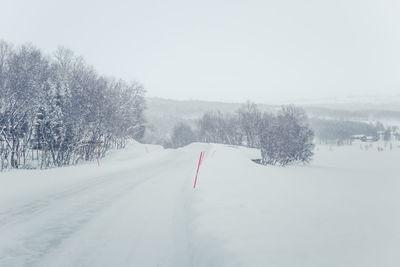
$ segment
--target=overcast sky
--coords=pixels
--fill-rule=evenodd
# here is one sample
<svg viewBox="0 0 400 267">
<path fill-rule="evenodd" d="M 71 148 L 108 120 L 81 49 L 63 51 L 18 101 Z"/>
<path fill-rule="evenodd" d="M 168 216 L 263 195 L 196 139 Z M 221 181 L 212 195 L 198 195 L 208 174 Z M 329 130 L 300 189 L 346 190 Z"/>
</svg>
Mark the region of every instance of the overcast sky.
<svg viewBox="0 0 400 267">
<path fill-rule="evenodd" d="M 194 99 L 239 102 L 249 99 L 253 101 L 269 103 L 301 99 L 351 95 L 400 94 L 400 0 L 309 0 L 241 1 L 229 0 L 223 1 L 211 0 L 193 1 L 163 0 L 159 1 L 147 0 L 140 1 L 104 0 L 89 1 L 79 0 L 2 0 L 0 4 L 0 38 L 18 45 L 28 41 L 50 54 L 60 45 L 70 48 L 83 57 L 101 73 L 129 80 L 137 80 L 144 84 L 149 96 L 156 96 L 177 99 Z"/>
</svg>

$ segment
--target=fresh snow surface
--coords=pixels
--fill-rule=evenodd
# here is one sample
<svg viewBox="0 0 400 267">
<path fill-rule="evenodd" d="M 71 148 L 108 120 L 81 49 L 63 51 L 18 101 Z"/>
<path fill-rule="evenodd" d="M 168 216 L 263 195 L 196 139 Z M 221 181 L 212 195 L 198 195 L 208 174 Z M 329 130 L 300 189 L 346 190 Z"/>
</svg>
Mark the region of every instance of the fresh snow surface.
<svg viewBox="0 0 400 267">
<path fill-rule="evenodd" d="M 29 266 L 183 266 L 281 266 L 294 267 L 349 266 L 353 267 L 400 266 L 400 169 L 399 165 L 400 149 L 397 144 L 379 153 L 375 144 L 366 151 L 365 144 L 342 147 L 318 146 L 313 164 L 306 166 L 294 166 L 283 168 L 275 166 L 263 166 L 253 163 L 250 159 L 260 157 L 257 150 L 213 144 L 196 143 L 180 149 L 168 150 L 155 146 L 132 143 L 127 149 L 110 153 L 101 163 L 100 167 L 95 163 L 57 169 L 30 171 L 16 171 L 0 173 L 0 267 Z M 193 184 L 200 151 L 205 151 L 195 190 Z"/>
</svg>

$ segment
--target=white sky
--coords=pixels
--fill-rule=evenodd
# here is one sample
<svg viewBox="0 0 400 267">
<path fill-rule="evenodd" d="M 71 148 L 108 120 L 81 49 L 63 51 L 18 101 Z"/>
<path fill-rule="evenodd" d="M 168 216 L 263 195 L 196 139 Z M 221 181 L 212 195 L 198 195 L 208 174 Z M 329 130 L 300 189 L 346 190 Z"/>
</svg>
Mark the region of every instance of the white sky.
<svg viewBox="0 0 400 267">
<path fill-rule="evenodd" d="M 258 102 L 270 103 L 305 98 L 321 98 L 359 94 L 400 94 L 400 0 L 308 0 L 242 1 L 228 0 L 224 1 L 210 0 L 195 1 L 161 0 L 126 1 L 42 0 L 2 0 L 0 4 L 0 39 L 17 44 L 29 42 L 49 53 L 61 45 L 69 48 L 81 55 L 101 73 L 129 80 L 138 80 L 144 84 L 150 96 L 168 97 L 174 99 L 194 99 L 242 102 L 248 99 Z"/>
</svg>

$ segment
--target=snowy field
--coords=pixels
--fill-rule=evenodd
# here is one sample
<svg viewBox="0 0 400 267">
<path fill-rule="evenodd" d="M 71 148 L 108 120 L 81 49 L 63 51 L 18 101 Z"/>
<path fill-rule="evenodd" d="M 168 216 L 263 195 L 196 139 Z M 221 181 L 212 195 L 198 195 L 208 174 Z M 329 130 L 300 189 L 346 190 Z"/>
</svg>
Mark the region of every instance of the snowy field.
<svg viewBox="0 0 400 267">
<path fill-rule="evenodd" d="M 400 149 L 397 143 L 378 153 L 376 144 L 367 150 L 359 144 L 345 147 L 318 147 L 313 163 L 308 166 L 274 167 L 255 164 L 250 159 L 259 157 L 257 150 L 210 144 L 193 144 L 177 150 L 165 150 L 160 147 L 133 143 L 125 150 L 111 152 L 99 167 L 94 163 L 71 167 L 39 171 L 17 171 L 0 173 L 0 266 L 177 266 L 278 266 L 297 267 L 344 266 L 359 267 L 373 266 L 400 267 L 400 169 L 399 165 Z M 193 184 L 199 155 L 202 150 L 205 154 L 195 190 Z"/>
</svg>

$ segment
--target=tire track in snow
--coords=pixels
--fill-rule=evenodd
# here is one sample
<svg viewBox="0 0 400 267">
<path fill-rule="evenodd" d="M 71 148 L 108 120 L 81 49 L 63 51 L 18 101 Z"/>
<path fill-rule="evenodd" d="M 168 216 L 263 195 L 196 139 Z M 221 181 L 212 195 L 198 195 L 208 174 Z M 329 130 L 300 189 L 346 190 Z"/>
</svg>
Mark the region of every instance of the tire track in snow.
<svg viewBox="0 0 400 267">
<path fill-rule="evenodd" d="M 21 205 L 20 207 L 16 208 L 15 207 L 2 212 L 0 212 L 0 230 L 5 227 L 11 224 L 15 224 L 20 222 L 24 222 L 35 216 L 37 216 L 44 212 L 46 212 L 55 202 L 72 197 L 76 194 L 83 193 L 86 191 L 102 185 L 111 181 L 107 181 L 110 179 L 108 175 L 96 177 L 90 179 L 89 181 L 85 181 L 78 184 L 78 186 L 75 185 L 70 188 L 66 190 L 61 191 L 57 193 L 51 194 L 25 205 Z"/>
</svg>

